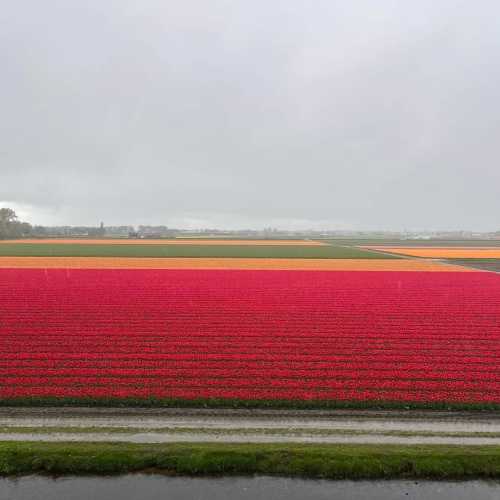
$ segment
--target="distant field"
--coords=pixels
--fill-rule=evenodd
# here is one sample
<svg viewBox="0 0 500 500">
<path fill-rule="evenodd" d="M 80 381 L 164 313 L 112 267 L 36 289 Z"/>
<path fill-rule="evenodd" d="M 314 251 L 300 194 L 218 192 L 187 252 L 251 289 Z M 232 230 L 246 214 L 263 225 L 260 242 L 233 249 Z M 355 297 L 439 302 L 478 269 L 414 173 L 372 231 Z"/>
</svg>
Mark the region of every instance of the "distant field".
<svg viewBox="0 0 500 500">
<path fill-rule="evenodd" d="M 476 247 L 430 247 L 426 248 L 422 247 L 417 248 L 413 247 L 368 247 L 372 250 L 380 250 L 401 255 L 416 257 L 429 258 L 460 259 L 500 259 L 500 247 L 496 248 Z"/>
<path fill-rule="evenodd" d="M 403 240 L 399 239 L 380 239 L 373 238 L 369 239 L 339 239 L 319 240 L 336 245 L 359 246 L 386 247 L 384 246 L 393 247 L 500 247 L 500 239 L 496 240 L 411 240 L 407 239 Z"/>
<path fill-rule="evenodd" d="M 78 239 L 74 238 L 69 239 L 61 238 L 52 238 L 50 239 L 40 239 L 6 240 L 0 241 L 0 244 L 11 244 L 16 245 L 21 244 L 31 244 L 42 245 L 40 244 L 54 245 L 58 244 L 63 245 L 164 245 L 193 245 L 236 246 L 321 246 L 326 245 L 329 243 L 310 240 L 280 240 L 276 239 L 256 240 L 234 239 L 148 239 L 120 239 L 104 238 L 98 239 L 82 238 Z"/>
<path fill-rule="evenodd" d="M 274 246 L 262 245 L 196 245 L 192 243 L 184 245 L 134 244 L 100 244 L 21 243 L 8 243 L 0 242 L 0 256 L 80 257 L 135 257 L 218 258 L 261 258 L 316 259 L 388 259 L 397 257 L 363 249 L 348 247 L 325 245 L 312 246 L 302 245 L 278 245 Z"/>
</svg>

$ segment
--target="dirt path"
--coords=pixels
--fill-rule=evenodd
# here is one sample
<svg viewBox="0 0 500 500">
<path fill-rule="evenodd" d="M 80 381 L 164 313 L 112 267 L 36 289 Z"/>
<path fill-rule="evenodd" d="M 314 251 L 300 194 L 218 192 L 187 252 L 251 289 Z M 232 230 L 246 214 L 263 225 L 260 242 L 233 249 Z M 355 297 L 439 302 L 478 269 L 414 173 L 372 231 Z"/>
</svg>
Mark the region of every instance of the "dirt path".
<svg viewBox="0 0 500 500">
<path fill-rule="evenodd" d="M 243 410 L 144 409 L 41 408 L 0 408 L 0 441 L 113 441 L 143 443 L 188 442 L 338 443 L 445 444 L 500 445 L 500 413 L 491 413 L 420 411 L 341 411 Z"/>
</svg>

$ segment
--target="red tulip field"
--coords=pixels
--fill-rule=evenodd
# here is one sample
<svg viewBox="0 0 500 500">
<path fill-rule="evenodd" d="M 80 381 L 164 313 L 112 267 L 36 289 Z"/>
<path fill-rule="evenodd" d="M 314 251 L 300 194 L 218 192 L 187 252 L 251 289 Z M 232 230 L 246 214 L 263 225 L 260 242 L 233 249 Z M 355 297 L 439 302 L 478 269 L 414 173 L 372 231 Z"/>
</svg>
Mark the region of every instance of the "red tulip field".
<svg viewBox="0 0 500 500">
<path fill-rule="evenodd" d="M 328 271 L 122 269 L 1 269 L 0 280 L 0 401 L 28 399 L 142 400 L 223 400 L 312 403 L 333 402 L 416 404 L 500 404 L 500 276 L 488 272 Z"/>
</svg>

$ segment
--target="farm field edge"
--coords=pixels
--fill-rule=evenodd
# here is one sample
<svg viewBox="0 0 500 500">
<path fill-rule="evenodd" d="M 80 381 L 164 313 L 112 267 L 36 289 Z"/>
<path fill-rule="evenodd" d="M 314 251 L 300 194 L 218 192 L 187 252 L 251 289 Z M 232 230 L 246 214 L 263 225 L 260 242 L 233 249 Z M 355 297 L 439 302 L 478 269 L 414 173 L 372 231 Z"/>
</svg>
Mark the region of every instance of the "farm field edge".
<svg viewBox="0 0 500 500">
<path fill-rule="evenodd" d="M 193 399 L 171 398 L 112 398 L 108 397 L 96 398 L 84 397 L 80 398 L 56 397 L 24 397 L 20 398 L 0 398 L 0 407 L 6 408 L 10 407 L 15 408 L 31 407 L 35 408 L 64 407 L 87 408 L 141 408 L 218 409 L 256 409 L 263 410 L 267 409 L 308 410 L 393 410 L 470 411 L 479 413 L 500 411 L 500 403 L 476 402 L 453 402 L 441 401 L 427 402 L 419 401 L 365 400 L 304 400 L 266 399 L 257 400 L 229 398 L 199 398 Z"/>
</svg>

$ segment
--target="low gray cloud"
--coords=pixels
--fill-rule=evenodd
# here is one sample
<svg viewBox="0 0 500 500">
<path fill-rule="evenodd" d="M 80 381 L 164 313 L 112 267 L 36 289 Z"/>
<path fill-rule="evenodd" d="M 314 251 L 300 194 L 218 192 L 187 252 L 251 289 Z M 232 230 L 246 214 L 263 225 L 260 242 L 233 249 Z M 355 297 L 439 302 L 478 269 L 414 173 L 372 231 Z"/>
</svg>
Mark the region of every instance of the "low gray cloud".
<svg viewBox="0 0 500 500">
<path fill-rule="evenodd" d="M 107 223 L 158 223 L 228 227 L 320 227 L 366 229 L 441 228 L 500 229 L 500 168 L 496 165 L 500 151 L 500 103 L 497 96 L 500 85 L 500 33 L 498 26 L 500 3 L 492 1 L 313 1 L 215 0 L 211 1 L 117 0 L 21 0 L 5 4 L 0 14 L 0 100 L 0 200 L 17 207 L 34 222 L 93 224 L 103 220 Z"/>
</svg>

